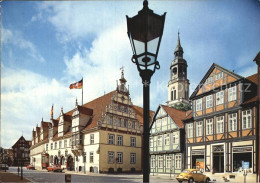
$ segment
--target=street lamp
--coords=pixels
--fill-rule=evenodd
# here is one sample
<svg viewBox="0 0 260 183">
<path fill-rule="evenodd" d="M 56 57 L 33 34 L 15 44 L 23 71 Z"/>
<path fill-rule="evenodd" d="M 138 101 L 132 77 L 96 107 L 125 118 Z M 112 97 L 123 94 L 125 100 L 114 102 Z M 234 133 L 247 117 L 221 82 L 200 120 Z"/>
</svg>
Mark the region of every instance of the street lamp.
<svg viewBox="0 0 260 183">
<path fill-rule="evenodd" d="M 144 0 L 143 5 L 143 9 L 139 11 L 137 16 L 130 18 L 126 15 L 127 21 L 128 34 L 133 52 L 132 62 L 136 64 L 140 75 L 142 79 L 143 87 L 143 114 L 144 112 L 143 121 L 143 152 L 142 156 L 143 164 L 143 182 L 149 182 L 150 165 L 149 154 L 149 137 L 150 133 L 149 126 L 149 110 L 150 112 L 149 86 L 151 79 L 152 75 L 154 74 L 155 70 L 160 68 L 159 62 L 157 60 L 160 45 L 163 32 L 166 13 L 160 16 L 161 15 L 154 14 L 152 10 L 148 8 L 148 1 Z"/>
</svg>

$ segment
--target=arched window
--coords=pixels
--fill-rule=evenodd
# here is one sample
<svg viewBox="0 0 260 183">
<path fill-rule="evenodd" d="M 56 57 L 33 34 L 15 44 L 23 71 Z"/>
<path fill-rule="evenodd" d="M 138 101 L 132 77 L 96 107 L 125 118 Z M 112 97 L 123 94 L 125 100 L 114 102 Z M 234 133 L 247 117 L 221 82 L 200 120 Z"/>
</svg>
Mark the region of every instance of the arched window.
<svg viewBox="0 0 260 183">
<path fill-rule="evenodd" d="M 171 92 L 171 100 L 173 100 L 173 89 Z"/>
<path fill-rule="evenodd" d="M 174 101 L 176 98 L 176 90 L 174 90 Z"/>
</svg>

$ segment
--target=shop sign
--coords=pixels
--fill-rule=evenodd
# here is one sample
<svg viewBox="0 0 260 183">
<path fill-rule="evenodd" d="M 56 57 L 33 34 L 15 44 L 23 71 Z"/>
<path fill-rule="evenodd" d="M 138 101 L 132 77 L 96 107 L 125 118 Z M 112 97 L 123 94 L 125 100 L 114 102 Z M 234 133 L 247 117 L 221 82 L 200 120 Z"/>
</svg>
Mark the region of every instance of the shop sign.
<svg viewBox="0 0 260 183">
<path fill-rule="evenodd" d="M 204 155 L 204 149 L 202 150 L 192 150 L 192 155 Z"/>
</svg>

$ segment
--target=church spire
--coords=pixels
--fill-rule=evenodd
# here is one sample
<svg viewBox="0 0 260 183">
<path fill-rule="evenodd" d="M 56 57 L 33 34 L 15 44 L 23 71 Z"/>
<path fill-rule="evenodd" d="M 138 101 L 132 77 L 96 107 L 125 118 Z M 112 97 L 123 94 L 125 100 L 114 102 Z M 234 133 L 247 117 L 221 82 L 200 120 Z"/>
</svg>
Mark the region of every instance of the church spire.
<svg viewBox="0 0 260 183">
<path fill-rule="evenodd" d="M 174 55 L 176 56 L 174 57 L 183 57 L 183 52 L 184 54 L 183 49 L 180 42 L 180 38 L 179 34 L 180 34 L 178 30 L 178 34 L 177 45 L 175 49 Z"/>
<path fill-rule="evenodd" d="M 120 68 L 121 72 L 121 78 L 119 79 L 120 83 L 120 84 L 121 85 L 117 86 L 117 90 L 120 92 L 128 93 L 128 91 L 125 85 L 127 81 L 124 77 L 124 67 L 122 67 Z"/>
</svg>

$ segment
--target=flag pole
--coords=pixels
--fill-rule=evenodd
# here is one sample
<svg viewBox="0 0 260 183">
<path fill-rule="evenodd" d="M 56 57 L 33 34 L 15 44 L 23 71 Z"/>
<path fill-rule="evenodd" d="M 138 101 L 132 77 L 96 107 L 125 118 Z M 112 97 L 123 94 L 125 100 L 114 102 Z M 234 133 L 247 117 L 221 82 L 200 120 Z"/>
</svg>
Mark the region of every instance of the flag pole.
<svg viewBox="0 0 260 183">
<path fill-rule="evenodd" d="M 83 80 L 83 76 L 82 79 L 82 107 L 83 105 L 83 82 L 84 84 Z"/>
</svg>

